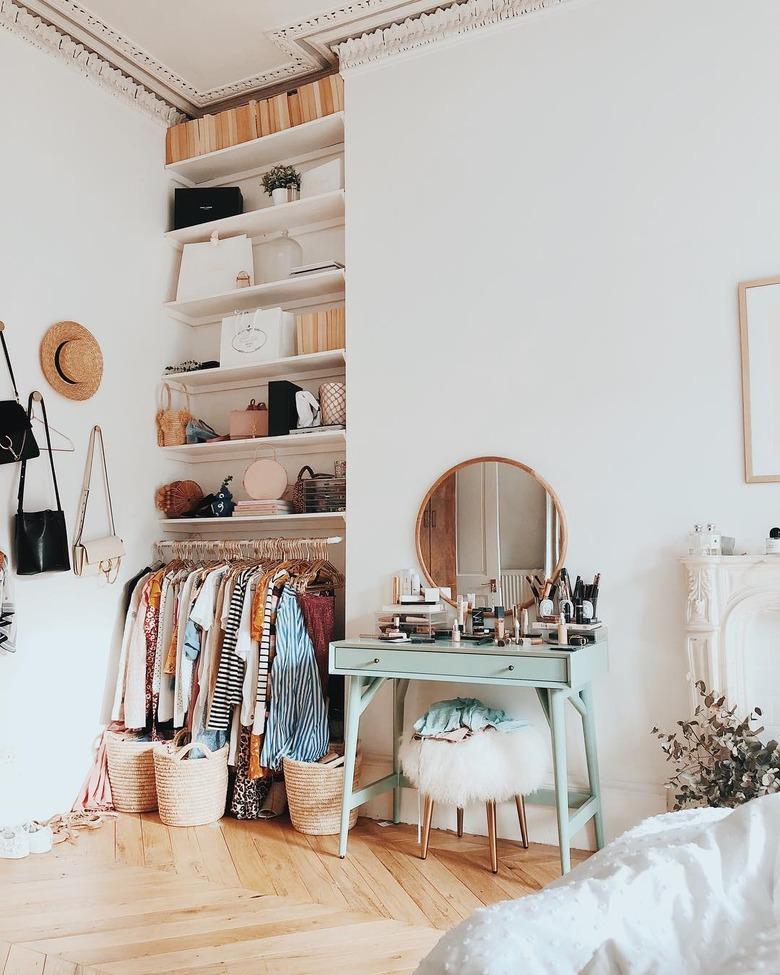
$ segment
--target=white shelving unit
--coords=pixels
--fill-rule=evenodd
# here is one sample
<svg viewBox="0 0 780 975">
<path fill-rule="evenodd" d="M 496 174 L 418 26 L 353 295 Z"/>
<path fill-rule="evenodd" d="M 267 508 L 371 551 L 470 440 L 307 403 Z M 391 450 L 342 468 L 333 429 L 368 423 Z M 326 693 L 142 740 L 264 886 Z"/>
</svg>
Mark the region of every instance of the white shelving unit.
<svg viewBox="0 0 780 975">
<path fill-rule="evenodd" d="M 256 457 L 272 455 L 301 455 L 320 452 L 332 453 L 345 450 L 346 441 L 346 430 L 322 430 L 321 432 L 214 442 L 160 448 L 170 459 L 183 463 L 207 463 L 217 461 L 244 460 Z"/>
<path fill-rule="evenodd" d="M 345 274 L 343 270 L 330 270 L 307 274 L 205 297 L 186 301 L 170 301 L 164 307 L 172 317 L 189 325 L 196 326 L 209 324 L 231 313 L 236 309 L 243 310 L 270 307 L 280 307 L 286 310 L 300 309 L 306 306 L 342 300 L 345 294 Z"/>
<path fill-rule="evenodd" d="M 208 241 L 215 231 L 221 238 L 243 234 L 255 239 L 286 229 L 290 230 L 307 228 L 318 224 L 343 222 L 345 206 L 344 190 L 337 190 L 277 206 L 270 205 L 259 209 L 193 226 L 171 231 L 166 234 L 166 238 L 175 248 L 180 249 L 187 243 Z"/>
<path fill-rule="evenodd" d="M 345 430 L 321 429 L 311 433 L 159 448 L 172 465 L 171 478 L 194 478 L 205 491 L 215 490 L 220 478 L 231 474 L 236 497 L 246 496 L 241 489 L 242 472 L 250 461 L 264 457 L 279 458 L 292 482 L 303 465 L 308 464 L 318 471 L 333 471 L 333 459 L 345 456 L 347 439 Z M 337 113 L 245 143 L 169 165 L 165 168 L 173 182 L 184 187 L 230 185 L 258 177 L 276 163 L 303 165 L 343 153 L 344 114 Z M 162 381 L 191 396 L 190 413 L 204 417 L 222 433 L 230 410 L 244 409 L 249 397 L 265 398 L 262 389 L 272 380 L 283 379 L 305 385 L 316 393 L 319 382 L 346 375 L 346 349 L 290 356 L 259 363 L 163 375 Z M 168 301 L 163 307 L 173 320 L 198 329 L 189 342 L 191 358 L 218 359 L 217 323 L 235 310 L 280 307 L 289 311 L 313 309 L 344 301 L 346 289 L 346 273 L 341 268 L 275 281 L 186 301 Z M 325 241 L 337 243 L 345 221 L 345 191 L 339 189 L 278 206 L 266 206 L 234 216 L 168 232 L 165 238 L 176 252 L 187 244 L 207 241 L 215 231 L 221 238 L 245 233 L 256 245 L 269 236 L 285 230 L 310 237 L 326 253 Z M 347 512 L 196 518 L 160 519 L 161 531 L 180 538 L 259 537 L 294 535 L 313 535 L 346 539 Z M 343 570 L 345 556 L 340 545 L 333 555 Z M 336 616 L 343 619 L 342 602 Z M 215 326 L 212 331 L 199 326 Z"/>
<path fill-rule="evenodd" d="M 314 513 L 255 516 L 236 516 L 230 517 L 161 519 L 159 523 L 166 532 L 188 534 L 215 531 L 221 532 L 226 530 L 239 531 L 252 527 L 268 530 L 278 529 L 282 531 L 298 528 L 326 528 L 334 526 L 341 529 L 346 523 L 346 511 L 324 514 Z"/>
<path fill-rule="evenodd" d="M 296 379 L 311 375 L 323 374 L 345 370 L 345 349 L 336 350 L 288 357 L 245 366 L 207 369 L 190 372 L 167 374 L 161 380 L 193 393 L 198 392 L 206 393 L 263 384 L 270 379 Z"/>
<path fill-rule="evenodd" d="M 251 141 L 167 165 L 166 169 L 171 179 L 183 186 L 192 186 L 223 183 L 252 175 L 260 170 L 280 161 L 292 163 L 303 161 L 302 157 L 322 154 L 324 150 L 336 151 L 344 142 L 344 113 L 334 113 Z"/>
</svg>

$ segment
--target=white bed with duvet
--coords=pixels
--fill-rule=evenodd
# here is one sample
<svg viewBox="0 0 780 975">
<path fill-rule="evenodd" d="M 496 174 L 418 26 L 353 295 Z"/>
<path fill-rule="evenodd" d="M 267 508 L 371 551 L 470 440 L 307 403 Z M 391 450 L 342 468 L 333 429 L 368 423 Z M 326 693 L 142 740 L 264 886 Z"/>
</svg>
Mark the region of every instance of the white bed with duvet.
<svg viewBox="0 0 780 975">
<path fill-rule="evenodd" d="M 756 800 L 734 810 L 698 809 L 654 817 L 619 838 L 563 878 L 536 895 L 501 903 L 478 911 L 444 937 L 417 970 L 416 975 L 694 975 L 780 975 L 780 794 Z"/>
</svg>

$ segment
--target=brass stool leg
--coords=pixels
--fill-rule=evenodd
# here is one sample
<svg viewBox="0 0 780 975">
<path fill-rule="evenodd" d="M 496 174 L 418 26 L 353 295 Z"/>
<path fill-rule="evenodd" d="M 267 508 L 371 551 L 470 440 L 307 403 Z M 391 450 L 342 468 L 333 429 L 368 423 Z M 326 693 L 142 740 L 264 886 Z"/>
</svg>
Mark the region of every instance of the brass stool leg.
<svg viewBox="0 0 780 975">
<path fill-rule="evenodd" d="M 464 822 L 464 811 L 462 807 L 457 807 L 457 835 L 459 838 L 463 838 L 464 828 L 463 824 Z"/>
<path fill-rule="evenodd" d="M 425 801 L 423 819 L 422 844 L 421 857 L 423 860 L 427 859 L 429 844 L 432 818 L 434 803 L 430 797 L 426 796 Z"/>
<path fill-rule="evenodd" d="M 486 805 L 487 820 L 490 854 L 491 870 L 495 875 L 498 871 L 497 848 L 496 825 L 496 805 L 494 801 L 488 801 Z"/>
<path fill-rule="evenodd" d="M 528 830 L 524 797 L 521 795 L 516 795 L 515 800 L 518 814 L 522 843 L 523 848 L 528 849 L 529 847 Z"/>
</svg>

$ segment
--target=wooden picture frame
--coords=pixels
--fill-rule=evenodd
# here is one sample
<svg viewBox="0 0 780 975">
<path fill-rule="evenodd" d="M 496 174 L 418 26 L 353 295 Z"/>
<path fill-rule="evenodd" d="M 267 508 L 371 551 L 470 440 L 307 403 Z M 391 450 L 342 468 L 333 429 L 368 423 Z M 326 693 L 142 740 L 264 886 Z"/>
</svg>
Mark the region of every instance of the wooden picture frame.
<svg viewBox="0 0 780 975">
<path fill-rule="evenodd" d="M 780 276 L 743 282 L 738 287 L 742 383 L 745 478 L 747 483 L 780 482 L 780 367 Z"/>
</svg>

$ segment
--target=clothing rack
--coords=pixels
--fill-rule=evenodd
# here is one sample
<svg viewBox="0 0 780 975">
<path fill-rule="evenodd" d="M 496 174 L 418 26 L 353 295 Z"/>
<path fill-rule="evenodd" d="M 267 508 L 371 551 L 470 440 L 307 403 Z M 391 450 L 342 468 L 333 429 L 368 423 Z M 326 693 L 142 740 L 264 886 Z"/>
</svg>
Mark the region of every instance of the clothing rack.
<svg viewBox="0 0 780 975">
<path fill-rule="evenodd" d="M 161 540 L 154 543 L 154 552 L 156 557 L 162 559 L 166 550 L 172 557 L 191 560 L 212 558 L 216 559 L 239 560 L 249 558 L 280 560 L 287 558 L 295 558 L 311 560 L 327 559 L 328 546 L 343 542 L 342 536 L 308 538 L 279 537 L 248 539 L 207 539 Z"/>
</svg>

